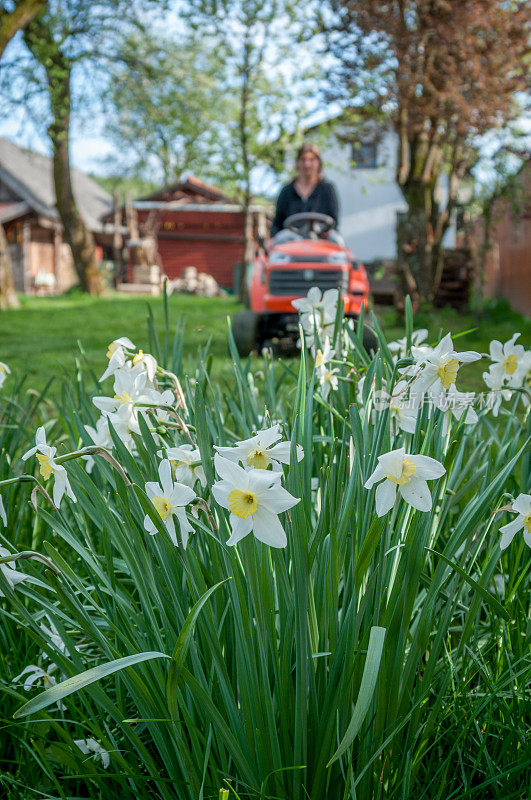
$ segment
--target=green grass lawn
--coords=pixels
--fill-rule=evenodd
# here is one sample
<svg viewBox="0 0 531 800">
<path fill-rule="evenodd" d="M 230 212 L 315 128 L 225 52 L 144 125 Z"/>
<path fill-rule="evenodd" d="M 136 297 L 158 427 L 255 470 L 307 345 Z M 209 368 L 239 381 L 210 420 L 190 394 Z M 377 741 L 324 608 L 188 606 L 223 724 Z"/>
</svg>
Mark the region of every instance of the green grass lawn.
<svg viewBox="0 0 531 800">
<path fill-rule="evenodd" d="M 21 309 L 0 313 L 0 359 L 16 372 L 28 374 L 28 387 L 42 389 L 50 378 L 72 370 L 81 344 L 89 366 L 99 375 L 105 367 L 106 346 L 115 338 L 127 336 L 142 349 L 148 348 L 148 302 L 151 307 L 157 328 L 161 334 L 164 328 L 163 299 L 127 296 L 114 292 L 100 299 L 76 293 L 47 298 L 23 297 Z M 520 341 L 527 347 L 531 347 L 531 323 L 501 304 L 493 307 L 478 323 L 472 315 L 448 309 L 418 313 L 414 326 L 429 328 L 431 342 L 436 341 L 441 333 L 464 334 L 458 338 L 458 350 L 471 349 L 486 352 L 491 339 L 507 340 L 516 330 L 522 334 Z M 168 298 L 171 329 L 183 318 L 186 326 L 185 357 L 195 360 L 199 348 L 210 339 L 215 371 L 221 372 L 228 353 L 226 341 L 227 318 L 241 307 L 234 297 L 206 298 L 174 294 Z M 396 315 L 391 309 L 378 317 L 389 339 L 405 335 Z M 467 367 L 466 385 L 462 384 L 460 389 L 482 389 L 481 373 L 486 367 L 485 362 Z"/>
<path fill-rule="evenodd" d="M 88 364 L 99 376 L 105 367 L 107 346 L 112 340 L 126 335 L 140 348 L 148 350 L 148 300 L 160 334 L 164 329 L 163 301 L 157 298 L 133 297 L 114 292 L 102 299 L 76 293 L 47 298 L 21 297 L 22 307 L 17 310 L 9 310 L 0 314 L 0 359 L 14 371 L 27 373 L 29 386 L 42 390 L 50 377 L 72 370 L 81 344 Z M 212 339 L 212 351 L 216 359 L 224 358 L 228 353 L 226 344 L 227 316 L 232 315 L 239 306 L 235 298 L 205 298 L 174 294 L 168 298 L 170 319 L 172 331 L 182 317 L 186 322 L 185 354 L 195 357 L 198 349 Z"/>
</svg>

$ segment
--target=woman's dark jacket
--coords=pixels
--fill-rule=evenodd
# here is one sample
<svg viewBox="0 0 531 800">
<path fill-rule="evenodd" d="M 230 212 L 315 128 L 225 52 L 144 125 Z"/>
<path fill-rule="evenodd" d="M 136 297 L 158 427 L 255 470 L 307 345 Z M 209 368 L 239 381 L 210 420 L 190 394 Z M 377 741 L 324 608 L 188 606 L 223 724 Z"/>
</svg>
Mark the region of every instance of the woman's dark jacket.
<svg viewBox="0 0 531 800">
<path fill-rule="evenodd" d="M 275 216 L 271 230 L 271 237 L 283 229 L 285 219 L 294 214 L 306 212 L 316 212 L 329 215 L 338 223 L 338 201 L 334 184 L 325 180 L 320 180 L 310 195 L 306 198 L 302 198 L 298 193 L 295 187 L 295 181 L 285 185 L 281 190 L 277 200 Z"/>
</svg>

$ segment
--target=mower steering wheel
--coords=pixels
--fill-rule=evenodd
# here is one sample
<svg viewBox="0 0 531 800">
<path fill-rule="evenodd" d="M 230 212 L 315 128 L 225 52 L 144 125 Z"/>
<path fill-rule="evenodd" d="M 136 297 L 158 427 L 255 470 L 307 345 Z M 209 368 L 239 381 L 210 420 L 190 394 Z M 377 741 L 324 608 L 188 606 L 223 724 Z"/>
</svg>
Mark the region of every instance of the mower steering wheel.
<svg viewBox="0 0 531 800">
<path fill-rule="evenodd" d="M 284 229 L 288 229 L 295 233 L 301 234 L 301 229 L 307 226 L 309 233 L 322 234 L 336 227 L 336 223 L 332 216 L 315 212 L 303 212 L 291 215 L 287 217 L 284 223 Z M 298 226 L 297 223 L 303 223 Z"/>
</svg>

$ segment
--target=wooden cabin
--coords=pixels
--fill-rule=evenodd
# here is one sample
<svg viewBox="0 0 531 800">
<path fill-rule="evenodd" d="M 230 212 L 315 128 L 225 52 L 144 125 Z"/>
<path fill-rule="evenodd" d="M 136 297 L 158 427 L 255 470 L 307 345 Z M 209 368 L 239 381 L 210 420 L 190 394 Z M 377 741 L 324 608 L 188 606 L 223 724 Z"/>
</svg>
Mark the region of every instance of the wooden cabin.
<svg viewBox="0 0 531 800">
<path fill-rule="evenodd" d="M 55 195 L 52 171 L 52 159 L 45 155 L 21 148 L 8 139 L 0 138 L 0 222 L 4 227 L 8 243 L 16 291 L 28 293 L 47 293 L 64 292 L 78 282 L 69 246 L 63 241 L 63 230 L 55 204 Z M 94 235 L 100 259 L 112 257 L 112 233 L 114 226 L 108 222 L 102 222 L 102 218 L 112 207 L 112 197 L 90 177 L 73 168 L 72 173 L 73 188 L 78 207 L 86 225 Z"/>
<path fill-rule="evenodd" d="M 152 237 L 156 242 L 160 270 L 171 280 L 180 277 L 186 267 L 193 266 L 199 271 L 212 275 L 221 287 L 232 288 L 235 266 L 243 261 L 244 251 L 244 216 L 240 203 L 217 188 L 190 175 L 184 179 L 163 188 L 149 196 L 133 201 L 131 205 L 136 217 L 140 237 Z M 253 230 L 265 236 L 267 231 L 266 206 L 251 205 Z M 143 283 L 142 275 L 137 275 L 130 259 L 127 278 L 130 283 Z"/>
</svg>

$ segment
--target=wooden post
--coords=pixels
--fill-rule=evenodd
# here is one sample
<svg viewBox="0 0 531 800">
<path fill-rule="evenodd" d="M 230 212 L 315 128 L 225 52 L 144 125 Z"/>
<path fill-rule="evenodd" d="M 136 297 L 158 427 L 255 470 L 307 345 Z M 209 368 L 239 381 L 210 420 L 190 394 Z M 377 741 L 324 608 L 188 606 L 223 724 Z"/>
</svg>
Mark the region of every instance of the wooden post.
<svg viewBox="0 0 531 800">
<path fill-rule="evenodd" d="M 22 252 L 23 274 L 23 278 L 25 290 L 30 284 L 32 274 L 31 269 L 31 255 L 30 251 L 31 239 L 31 222 L 26 219 L 22 224 Z"/>
<path fill-rule="evenodd" d="M 122 219 L 122 211 L 120 203 L 120 198 L 118 190 L 113 193 L 114 205 L 114 221 L 113 244 L 113 259 L 115 263 L 115 285 L 124 282 L 125 275 L 122 251 L 123 247 L 123 238 L 121 233 Z"/>
<path fill-rule="evenodd" d="M 63 291 L 61 268 L 61 259 L 62 237 L 61 226 L 55 225 L 53 232 L 54 254 L 54 271 L 55 273 L 57 290 L 59 293 Z"/>
<path fill-rule="evenodd" d="M 11 308 L 20 306 L 14 285 L 10 258 L 8 244 L 3 225 L 0 222 L 0 310 L 11 307 Z"/>
</svg>

